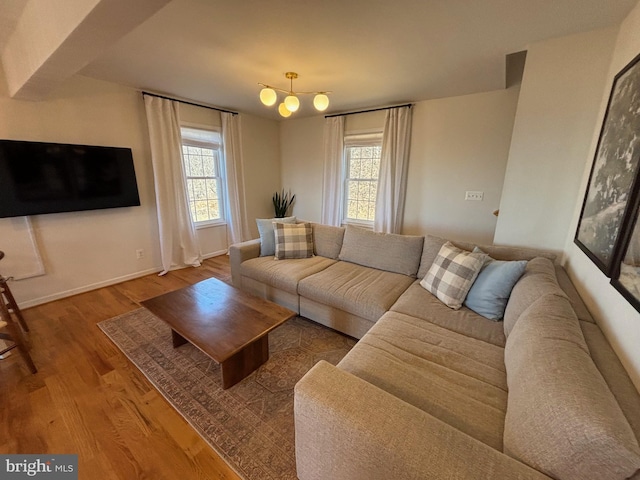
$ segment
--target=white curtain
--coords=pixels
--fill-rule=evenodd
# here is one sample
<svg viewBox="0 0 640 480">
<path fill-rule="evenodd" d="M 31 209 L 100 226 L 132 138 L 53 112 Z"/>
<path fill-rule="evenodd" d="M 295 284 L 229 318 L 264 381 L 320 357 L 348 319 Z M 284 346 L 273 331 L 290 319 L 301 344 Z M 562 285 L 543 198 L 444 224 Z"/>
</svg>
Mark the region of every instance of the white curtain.
<svg viewBox="0 0 640 480">
<path fill-rule="evenodd" d="M 227 235 L 229 244 L 238 243 L 250 239 L 250 232 L 247 219 L 243 165 L 241 145 L 241 131 L 239 115 L 221 112 L 224 162 L 225 170 L 224 174 L 227 190 L 227 201 L 225 205 L 225 216 L 227 224 Z"/>
<path fill-rule="evenodd" d="M 180 130 L 178 102 L 151 96 L 145 94 L 144 99 L 150 139 L 160 238 L 161 255 L 163 270 L 160 275 L 166 274 L 169 270 L 186 266 L 200 266 L 201 257 L 197 241 L 196 232 L 188 206 Z"/>
<path fill-rule="evenodd" d="M 344 116 L 334 117 L 326 118 L 324 134 L 324 149 L 325 153 L 323 181 L 323 199 L 322 204 L 321 223 L 329 225 L 340 226 L 342 217 L 342 199 L 343 195 L 342 180 L 343 159 L 344 151 Z"/>
<path fill-rule="evenodd" d="M 383 135 L 379 181 L 376 200 L 376 207 L 374 223 L 374 231 L 389 233 L 400 233 L 404 214 L 405 200 L 411 131 L 411 107 L 406 106 L 387 110 Z"/>
</svg>

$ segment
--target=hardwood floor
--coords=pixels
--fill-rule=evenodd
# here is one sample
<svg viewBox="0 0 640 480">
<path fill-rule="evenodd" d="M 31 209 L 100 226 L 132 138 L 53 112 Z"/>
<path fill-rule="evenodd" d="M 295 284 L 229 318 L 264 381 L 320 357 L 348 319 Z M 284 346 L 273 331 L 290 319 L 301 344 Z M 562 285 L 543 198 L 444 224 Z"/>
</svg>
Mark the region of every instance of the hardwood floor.
<svg viewBox="0 0 640 480">
<path fill-rule="evenodd" d="M 0 453 L 77 453 L 79 457 L 79 478 L 112 480 L 155 479 L 235 479 L 239 478 L 164 399 L 140 372 L 96 326 L 98 322 L 140 307 L 140 301 L 213 277 L 230 282 L 230 269 L 227 255 L 205 260 L 202 267 L 177 270 L 159 278 L 155 274 L 28 309 L 22 311 L 30 328 L 31 354 L 39 371 L 33 376 L 16 353 L 0 362 Z"/>
</svg>

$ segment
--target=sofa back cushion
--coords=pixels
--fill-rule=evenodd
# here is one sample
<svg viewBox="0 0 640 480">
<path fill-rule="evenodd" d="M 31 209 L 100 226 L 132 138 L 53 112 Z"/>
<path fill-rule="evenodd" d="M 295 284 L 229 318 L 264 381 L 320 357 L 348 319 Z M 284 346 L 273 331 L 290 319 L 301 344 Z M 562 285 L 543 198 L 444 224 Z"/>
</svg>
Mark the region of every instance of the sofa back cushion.
<svg viewBox="0 0 640 480">
<path fill-rule="evenodd" d="M 347 225 L 341 250 L 339 256 L 340 260 L 395 273 L 416 277 L 421 257 L 424 237 L 374 232 L 366 229 Z"/>
<path fill-rule="evenodd" d="M 544 295 L 530 305 L 521 316 L 507 340 L 505 348 L 505 365 L 507 373 L 508 400 L 504 434 L 504 452 L 513 457 L 552 477 L 565 480 L 590 479 L 627 479 L 640 470 L 640 448 L 632 430 L 615 398 L 591 358 L 576 316 L 572 309 L 568 299 L 554 295 Z"/>
<path fill-rule="evenodd" d="M 337 260 L 339 256 L 343 243 L 345 228 L 314 223 L 312 224 L 314 241 L 315 254 L 321 256 L 332 259 Z"/>
<path fill-rule="evenodd" d="M 464 250 L 472 251 L 475 246 L 479 248 L 493 259 L 502 261 L 525 260 L 530 260 L 537 257 L 547 258 L 553 262 L 556 260 L 556 255 L 548 251 L 530 248 L 488 245 L 478 245 L 467 242 L 453 241 L 431 235 L 426 235 L 425 238 L 422 256 L 418 273 L 418 278 L 423 278 L 431 266 L 443 244 L 449 241 L 455 246 Z"/>
<path fill-rule="evenodd" d="M 555 268 L 549 259 L 541 257 L 536 257 L 528 262 L 523 275 L 515 285 L 512 290 L 504 312 L 504 324 L 503 324 L 505 335 L 508 337 L 522 313 L 537 299 L 545 295 L 551 294 L 566 298 L 566 295 L 558 284 L 555 272 Z"/>
</svg>

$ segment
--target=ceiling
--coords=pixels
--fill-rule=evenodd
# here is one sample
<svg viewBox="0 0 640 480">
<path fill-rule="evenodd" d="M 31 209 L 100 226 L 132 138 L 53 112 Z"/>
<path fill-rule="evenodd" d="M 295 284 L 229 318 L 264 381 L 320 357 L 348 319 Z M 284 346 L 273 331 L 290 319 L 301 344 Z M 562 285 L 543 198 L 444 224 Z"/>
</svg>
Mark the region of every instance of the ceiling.
<svg viewBox="0 0 640 480">
<path fill-rule="evenodd" d="M 337 0 L 173 0 L 143 23 L 112 44 L 79 72 L 83 75 L 266 117 L 280 118 L 274 109 L 260 104 L 258 82 L 289 88 L 284 72 L 295 71 L 300 75 L 293 85 L 295 91 L 331 90 L 329 113 L 494 90 L 505 87 L 505 55 L 523 50 L 533 42 L 619 24 L 638 0 Z M 0 33 L 7 24 L 7 17 L 18 15 L 26 0 L 0 0 Z M 301 97 L 302 105 L 295 117 L 315 114 L 310 97 Z"/>
</svg>

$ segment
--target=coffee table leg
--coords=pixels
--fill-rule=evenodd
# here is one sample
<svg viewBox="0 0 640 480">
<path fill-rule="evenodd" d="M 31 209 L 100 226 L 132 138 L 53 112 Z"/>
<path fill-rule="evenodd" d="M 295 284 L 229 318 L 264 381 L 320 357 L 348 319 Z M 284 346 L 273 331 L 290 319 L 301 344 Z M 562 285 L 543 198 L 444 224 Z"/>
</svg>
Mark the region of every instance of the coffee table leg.
<svg viewBox="0 0 640 480">
<path fill-rule="evenodd" d="M 243 379 L 267 361 L 269 357 L 268 336 L 264 335 L 263 337 L 248 345 L 245 348 L 221 363 L 223 389 L 226 389 L 234 385 Z"/>
<path fill-rule="evenodd" d="M 188 342 L 186 339 L 174 330 L 173 329 L 171 330 L 172 334 L 172 343 L 174 348 L 176 348 Z"/>
</svg>

